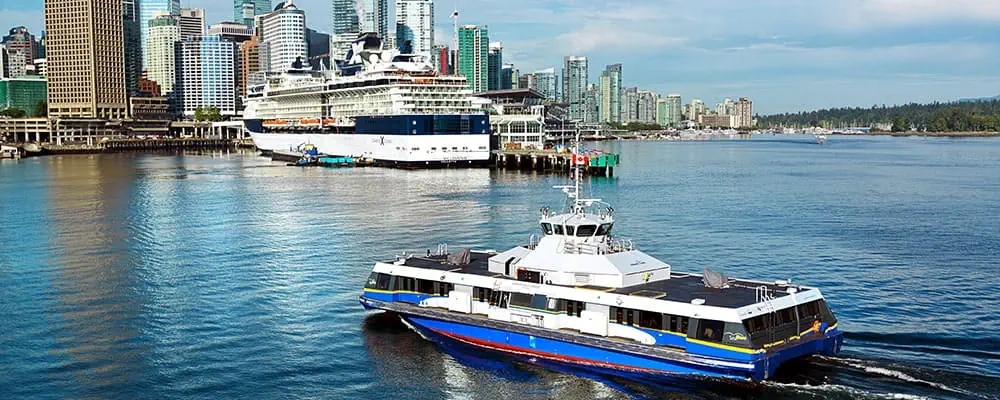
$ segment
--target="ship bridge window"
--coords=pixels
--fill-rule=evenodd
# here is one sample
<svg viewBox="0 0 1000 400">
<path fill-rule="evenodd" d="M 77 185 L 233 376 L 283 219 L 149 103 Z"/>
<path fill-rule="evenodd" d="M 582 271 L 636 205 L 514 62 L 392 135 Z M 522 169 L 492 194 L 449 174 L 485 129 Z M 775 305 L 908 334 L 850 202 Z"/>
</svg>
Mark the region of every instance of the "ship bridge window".
<svg viewBox="0 0 1000 400">
<path fill-rule="evenodd" d="M 516 274 L 516 278 L 518 281 L 522 281 L 536 283 L 541 283 L 541 276 L 540 272 L 523 269 L 518 269 Z"/>
<path fill-rule="evenodd" d="M 553 233 L 552 225 L 549 223 L 542 223 L 541 226 L 542 230 L 545 235 L 552 235 Z"/>
<path fill-rule="evenodd" d="M 532 295 L 520 293 L 511 293 L 510 296 L 509 303 L 511 306 L 530 307 L 533 297 Z"/>
<path fill-rule="evenodd" d="M 387 274 L 373 272 L 370 276 L 368 282 L 365 287 L 367 288 L 381 290 L 390 290 L 391 275 Z"/>
<path fill-rule="evenodd" d="M 597 235 L 601 236 L 605 236 L 609 234 L 612 228 L 613 224 L 609 223 L 605 223 L 607 224 L 601 224 L 598 229 L 597 231 Z"/>
<path fill-rule="evenodd" d="M 597 225 L 582 225 L 577 228 L 576 236 L 581 237 L 592 237 L 597 230 Z"/>
<path fill-rule="evenodd" d="M 561 225 L 555 225 L 554 227 L 554 231 L 555 235 L 564 235 L 564 227 Z"/>
<path fill-rule="evenodd" d="M 697 339 L 716 342 L 721 342 L 722 340 L 724 326 L 724 322 L 713 320 L 699 320 Z"/>
<path fill-rule="evenodd" d="M 567 225 L 566 227 L 565 225 L 566 235 L 569 236 L 574 236 L 574 232 L 576 227 L 571 225 Z"/>
</svg>

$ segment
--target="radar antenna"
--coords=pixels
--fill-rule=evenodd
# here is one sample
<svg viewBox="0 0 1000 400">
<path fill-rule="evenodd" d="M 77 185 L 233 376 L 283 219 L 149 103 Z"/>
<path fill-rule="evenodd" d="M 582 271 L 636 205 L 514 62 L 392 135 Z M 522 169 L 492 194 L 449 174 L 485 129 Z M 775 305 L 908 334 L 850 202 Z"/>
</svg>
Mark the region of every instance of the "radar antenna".
<svg viewBox="0 0 1000 400">
<path fill-rule="evenodd" d="M 586 164 L 587 158 L 580 153 L 580 131 L 577 129 L 572 151 L 571 163 L 574 185 L 555 186 L 554 188 L 561 189 L 571 200 L 571 212 L 574 214 L 584 214 L 587 206 L 588 207 L 595 203 L 600 203 L 601 199 L 591 199 L 581 198 L 580 193 L 581 180 L 582 176 L 581 166 Z"/>
</svg>

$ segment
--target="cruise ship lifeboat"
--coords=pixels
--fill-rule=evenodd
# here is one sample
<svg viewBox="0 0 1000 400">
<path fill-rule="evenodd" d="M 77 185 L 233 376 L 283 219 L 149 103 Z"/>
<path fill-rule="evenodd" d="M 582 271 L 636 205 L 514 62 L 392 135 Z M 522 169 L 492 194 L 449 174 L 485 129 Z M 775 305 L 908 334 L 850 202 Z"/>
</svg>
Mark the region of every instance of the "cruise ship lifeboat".
<svg viewBox="0 0 1000 400">
<path fill-rule="evenodd" d="M 264 127 L 283 127 L 287 125 L 287 121 L 283 120 L 267 120 L 262 123 Z"/>
<path fill-rule="evenodd" d="M 299 125 L 303 127 L 316 127 L 320 126 L 320 119 L 303 119 L 299 121 Z"/>
</svg>

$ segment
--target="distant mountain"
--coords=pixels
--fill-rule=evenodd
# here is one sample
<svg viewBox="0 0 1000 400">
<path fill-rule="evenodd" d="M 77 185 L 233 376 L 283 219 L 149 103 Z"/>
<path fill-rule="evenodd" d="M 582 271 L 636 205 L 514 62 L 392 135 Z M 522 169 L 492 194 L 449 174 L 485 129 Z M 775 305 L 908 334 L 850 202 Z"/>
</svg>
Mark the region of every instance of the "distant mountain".
<svg viewBox="0 0 1000 400">
<path fill-rule="evenodd" d="M 957 100 L 960 102 L 972 102 L 987 101 L 991 101 L 1000 100 L 1000 95 L 992 97 L 976 98 L 968 98 Z"/>
</svg>

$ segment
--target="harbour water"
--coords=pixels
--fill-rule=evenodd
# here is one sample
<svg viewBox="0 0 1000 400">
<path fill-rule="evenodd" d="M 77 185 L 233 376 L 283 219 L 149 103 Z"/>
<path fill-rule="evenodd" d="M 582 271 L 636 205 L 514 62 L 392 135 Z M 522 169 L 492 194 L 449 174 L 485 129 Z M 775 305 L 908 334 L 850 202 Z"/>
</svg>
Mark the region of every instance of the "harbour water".
<svg viewBox="0 0 1000 400">
<path fill-rule="evenodd" d="M 564 183 L 565 176 L 497 172 L 484 169 L 412 171 L 376 168 L 348 169 L 292 168 L 251 153 L 119 154 L 44 157 L 0 163 L 0 398 L 349 398 L 468 399 L 491 398 L 935 398 L 1000 399 L 1000 140 L 861 137 L 834 137 L 822 147 L 810 136 L 764 136 L 751 140 L 688 142 L 613 142 L 598 145 L 622 155 L 615 178 L 589 178 L 586 191 L 615 205 L 618 236 L 633 238 L 641 249 L 687 272 L 710 267 L 741 278 L 782 279 L 821 287 L 847 334 L 843 357 L 812 359 L 789 367 L 772 383 L 717 381 L 638 382 L 426 341 L 394 319 L 363 311 L 356 299 L 374 261 L 405 250 L 418 251 L 446 243 L 453 249 L 465 247 L 504 249 L 526 242 L 534 232 L 540 206 L 560 206 L 565 196 L 550 187 Z"/>
</svg>

